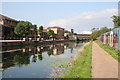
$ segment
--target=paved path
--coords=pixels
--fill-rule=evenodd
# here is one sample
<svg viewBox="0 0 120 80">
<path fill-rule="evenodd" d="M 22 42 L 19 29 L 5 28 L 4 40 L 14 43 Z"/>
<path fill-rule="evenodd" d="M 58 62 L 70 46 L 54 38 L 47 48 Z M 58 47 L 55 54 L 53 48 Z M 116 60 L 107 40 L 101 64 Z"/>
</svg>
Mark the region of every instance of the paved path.
<svg viewBox="0 0 120 80">
<path fill-rule="evenodd" d="M 97 43 L 93 42 L 92 55 L 92 77 L 95 78 L 118 78 L 118 64 L 117 60 L 116 60 L 112 57 L 110 56 L 112 55 L 110 55 L 101 48 L 100 47 Z"/>
</svg>

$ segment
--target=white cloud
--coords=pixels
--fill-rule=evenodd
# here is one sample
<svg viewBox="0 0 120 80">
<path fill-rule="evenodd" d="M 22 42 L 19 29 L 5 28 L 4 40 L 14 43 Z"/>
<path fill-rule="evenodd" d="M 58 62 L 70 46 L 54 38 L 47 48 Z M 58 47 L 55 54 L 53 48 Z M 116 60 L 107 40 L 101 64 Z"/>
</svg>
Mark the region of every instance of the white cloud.
<svg viewBox="0 0 120 80">
<path fill-rule="evenodd" d="M 66 29 L 73 29 L 76 31 L 74 32 L 80 33 L 82 31 L 90 30 L 91 28 L 96 27 L 102 27 L 106 26 L 109 27 L 113 27 L 113 25 L 112 18 L 110 18 L 114 15 L 117 15 L 118 11 L 117 9 L 107 9 L 105 10 L 96 11 L 86 12 L 80 13 L 75 15 L 69 16 L 65 18 L 52 21 L 51 20 L 48 24 L 48 26 L 61 26 L 65 28 Z"/>
</svg>

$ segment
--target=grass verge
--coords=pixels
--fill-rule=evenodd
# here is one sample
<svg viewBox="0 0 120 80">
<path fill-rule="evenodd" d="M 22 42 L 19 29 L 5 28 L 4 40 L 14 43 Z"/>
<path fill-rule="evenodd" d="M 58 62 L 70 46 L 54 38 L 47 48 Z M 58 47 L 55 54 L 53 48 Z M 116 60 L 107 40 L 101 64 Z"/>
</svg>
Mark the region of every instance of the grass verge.
<svg viewBox="0 0 120 80">
<path fill-rule="evenodd" d="M 120 54 L 119 56 L 120 52 L 120 51 L 116 50 L 113 48 L 105 44 L 103 44 L 99 41 L 95 41 L 97 44 L 107 52 L 114 58 L 118 61 L 120 62 Z"/>
<path fill-rule="evenodd" d="M 65 73 L 61 75 L 61 78 L 91 78 L 91 68 L 92 64 L 91 66 L 92 60 L 92 42 L 91 42 L 85 46 L 82 52 L 78 53 L 78 57 L 77 58 L 74 62 L 70 68 L 71 69 L 68 69 Z"/>
</svg>

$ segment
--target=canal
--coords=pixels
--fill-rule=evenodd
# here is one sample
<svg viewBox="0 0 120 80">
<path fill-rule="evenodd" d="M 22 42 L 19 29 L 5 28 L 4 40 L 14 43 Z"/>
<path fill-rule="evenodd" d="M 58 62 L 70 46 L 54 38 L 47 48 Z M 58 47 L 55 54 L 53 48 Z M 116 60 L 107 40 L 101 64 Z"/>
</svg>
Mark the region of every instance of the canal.
<svg viewBox="0 0 120 80">
<path fill-rule="evenodd" d="M 61 65 L 67 65 L 65 64 L 70 63 L 80 47 L 82 47 L 84 43 L 80 42 L 60 42 L 62 43 L 47 44 L 37 45 L 33 45 L 21 47 L 3 47 L 2 51 L 1 55 L 2 53 L 2 60 L 1 64 L 2 68 L 1 70 L 2 74 L 2 78 L 57 78 L 59 77 L 61 73 L 65 72 L 68 68 L 69 67 L 61 67 Z"/>
</svg>

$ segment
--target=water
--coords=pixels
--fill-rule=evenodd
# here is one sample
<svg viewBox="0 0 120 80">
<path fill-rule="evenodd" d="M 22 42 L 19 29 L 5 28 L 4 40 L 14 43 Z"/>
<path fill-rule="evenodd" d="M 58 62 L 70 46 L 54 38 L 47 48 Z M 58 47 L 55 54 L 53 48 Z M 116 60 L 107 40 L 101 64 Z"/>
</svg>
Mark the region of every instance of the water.
<svg viewBox="0 0 120 80">
<path fill-rule="evenodd" d="M 58 78 L 62 72 L 66 71 L 69 68 L 65 67 L 57 67 L 62 64 L 64 65 L 71 62 L 72 58 L 74 57 L 77 52 L 78 49 L 82 46 L 83 46 L 83 43 L 67 42 L 63 42 L 65 43 L 48 44 L 50 45 L 43 44 L 43 45 L 36 46 L 30 45 L 32 46 L 18 47 L 11 47 L 3 48 L 2 59 L 2 64 L 1 62 L 2 68 L 2 78 Z"/>
</svg>

